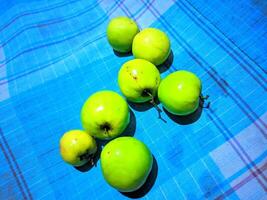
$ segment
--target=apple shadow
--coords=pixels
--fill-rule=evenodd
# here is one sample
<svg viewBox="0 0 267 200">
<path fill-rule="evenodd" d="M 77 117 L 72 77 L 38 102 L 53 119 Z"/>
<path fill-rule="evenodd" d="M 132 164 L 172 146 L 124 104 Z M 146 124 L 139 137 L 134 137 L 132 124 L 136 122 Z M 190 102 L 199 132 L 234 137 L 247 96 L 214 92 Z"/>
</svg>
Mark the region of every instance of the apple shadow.
<svg viewBox="0 0 267 200">
<path fill-rule="evenodd" d="M 124 131 L 119 137 L 124 136 L 134 136 L 136 129 L 136 118 L 134 113 L 130 108 L 130 120 L 129 124 Z"/>
<path fill-rule="evenodd" d="M 162 114 L 161 116 L 162 111 L 158 106 L 160 103 L 157 97 L 154 98 L 154 102 L 157 106 L 156 108 L 152 103 L 148 102 L 140 103 L 135 103 L 127 101 L 127 102 L 132 109 L 136 111 L 143 112 L 148 110 L 152 108 L 156 110 L 154 111 L 157 111 L 158 115 L 158 119 L 162 120 L 165 124 L 167 122 L 163 117 L 162 119 Z"/>
<path fill-rule="evenodd" d="M 143 112 L 148 110 L 152 108 L 154 108 L 153 104 L 148 101 L 149 102 L 139 103 L 135 103 L 128 101 L 127 100 L 128 105 L 134 110 L 136 111 Z M 157 97 L 156 96 L 154 100 L 157 105 L 161 104 L 160 103 Z"/>
<path fill-rule="evenodd" d="M 203 108 L 208 109 L 210 105 L 210 102 L 207 102 L 206 106 L 205 103 L 205 99 L 200 99 L 199 104 L 199 105 L 196 111 L 191 114 L 185 116 L 181 116 L 175 115 L 169 112 L 164 108 L 163 109 L 164 111 L 168 116 L 171 119 L 175 122 L 181 125 L 186 125 L 191 124 L 195 122 L 200 118 L 202 114 Z"/>
<path fill-rule="evenodd" d="M 199 106 L 196 111 L 191 114 L 184 116 L 175 115 L 169 112 L 164 108 L 163 109 L 166 114 L 167 114 L 170 119 L 177 123 L 181 125 L 186 125 L 191 124 L 195 122 L 201 117 L 202 111 L 203 110 L 201 106 Z"/>
<path fill-rule="evenodd" d="M 159 68 L 160 73 L 162 73 L 168 70 L 171 66 L 173 62 L 174 57 L 173 53 L 172 49 L 168 57 L 165 62 L 157 66 L 158 70 Z"/>
<path fill-rule="evenodd" d="M 84 173 L 85 172 L 87 172 L 94 167 L 98 166 L 97 165 L 98 160 L 99 160 L 102 149 L 103 144 L 97 140 L 96 139 L 97 147 L 97 151 L 94 155 L 93 159 L 93 163 L 91 162 L 90 161 L 81 166 L 77 167 L 73 167 L 77 170 Z M 107 142 L 106 140 L 105 142 Z"/>
<path fill-rule="evenodd" d="M 129 198 L 135 199 L 143 197 L 149 192 L 155 183 L 158 173 L 158 165 L 156 160 L 153 154 L 153 163 L 151 171 L 146 181 L 142 187 L 137 190 L 132 192 L 119 192 L 123 195 Z"/>
<path fill-rule="evenodd" d="M 124 52 L 119 52 L 113 49 L 114 54 L 118 57 L 125 57 L 132 56 L 132 51 L 123 53 Z"/>
</svg>

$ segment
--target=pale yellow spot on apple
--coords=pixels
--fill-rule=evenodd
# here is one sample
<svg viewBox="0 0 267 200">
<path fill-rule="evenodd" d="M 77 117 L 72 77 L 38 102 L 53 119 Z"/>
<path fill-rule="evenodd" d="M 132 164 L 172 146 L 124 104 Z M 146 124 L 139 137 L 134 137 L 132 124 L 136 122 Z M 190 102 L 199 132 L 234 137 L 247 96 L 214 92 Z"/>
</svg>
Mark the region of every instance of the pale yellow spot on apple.
<svg viewBox="0 0 267 200">
<path fill-rule="evenodd" d="M 73 145 L 77 144 L 77 139 L 75 139 L 71 141 Z"/>
<path fill-rule="evenodd" d="M 98 112 L 103 110 L 105 108 L 102 106 L 100 106 L 96 109 Z"/>
<path fill-rule="evenodd" d="M 136 69 L 135 68 L 132 72 L 132 73 L 135 77 L 138 73 Z"/>
</svg>

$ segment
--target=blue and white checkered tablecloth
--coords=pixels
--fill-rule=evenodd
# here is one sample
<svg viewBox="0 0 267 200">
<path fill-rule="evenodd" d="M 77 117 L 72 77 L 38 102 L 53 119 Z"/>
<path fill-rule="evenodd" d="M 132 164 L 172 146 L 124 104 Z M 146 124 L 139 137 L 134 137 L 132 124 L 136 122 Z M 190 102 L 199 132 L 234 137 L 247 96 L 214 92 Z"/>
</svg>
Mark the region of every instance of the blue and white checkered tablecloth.
<svg viewBox="0 0 267 200">
<path fill-rule="evenodd" d="M 84 101 L 94 92 L 103 89 L 110 89 L 118 92 L 117 75 L 120 66 L 133 56 L 117 57 L 107 42 L 105 32 L 107 24 L 112 17 L 123 15 L 129 16 L 136 20 L 141 28 L 156 27 L 166 32 L 170 38 L 173 52 L 173 62 L 171 66 L 162 70 L 162 77 L 180 69 L 187 69 L 197 74 L 203 82 L 203 93 L 209 95 L 211 104 L 210 109 L 203 109 L 196 118 L 174 118 L 163 113 L 166 123 L 158 119 L 156 110 L 146 106 L 132 107 L 133 115 L 132 131 L 135 137 L 146 143 L 154 155 L 157 165 L 154 170 L 155 184 L 145 193 L 138 196 L 144 199 L 158 200 L 203 199 L 235 199 L 262 200 L 267 199 L 267 15 L 267 1 L 263 0 L 176 0 L 100 0 L 96 1 L 80 0 L 0 0 L 0 196 L 0 200 L 13 199 L 123 199 L 132 198 L 109 187 L 102 177 L 99 164 L 89 170 L 80 171 L 64 163 L 60 158 L 58 145 L 61 135 L 69 129 L 81 128 L 80 111 Z"/>
</svg>

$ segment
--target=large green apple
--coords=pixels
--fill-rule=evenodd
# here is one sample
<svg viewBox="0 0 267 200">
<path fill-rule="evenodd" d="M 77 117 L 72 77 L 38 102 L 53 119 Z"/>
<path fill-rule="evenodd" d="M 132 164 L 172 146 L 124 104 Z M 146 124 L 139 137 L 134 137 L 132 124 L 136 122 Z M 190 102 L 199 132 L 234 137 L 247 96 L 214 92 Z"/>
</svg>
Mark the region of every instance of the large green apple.
<svg viewBox="0 0 267 200">
<path fill-rule="evenodd" d="M 123 53 L 131 51 L 132 45 L 133 40 L 135 36 L 139 31 L 139 29 L 135 21 L 127 17 L 121 16 L 123 17 L 117 17 L 112 19 L 109 23 L 107 29 L 107 35 L 108 41 L 113 48 L 115 50 Z"/>
<path fill-rule="evenodd" d="M 132 47 L 132 51 L 135 58 L 140 58 L 145 59 L 151 62 L 156 65 L 160 65 L 161 64 L 167 59 L 169 55 L 171 50 L 170 45 L 170 41 L 168 37 L 165 33 L 158 29 L 154 28 L 146 28 L 139 32 L 134 38 Z"/>
<path fill-rule="evenodd" d="M 156 94 L 160 81 L 160 74 L 158 70 L 155 66 L 155 65 L 151 63 L 148 61 L 141 59 L 133 59 L 123 64 L 119 72 L 118 77 L 118 83 L 121 91 L 126 98 L 130 101 L 138 103 L 145 102 L 152 99 Z"/>
<path fill-rule="evenodd" d="M 81 166 L 83 165 L 91 159 L 96 152 L 97 151 L 97 147 L 96 142 L 94 138 L 84 131 L 78 130 L 72 130 L 67 132 L 61 137 L 60 142 L 60 153 L 64 161 L 74 166 Z"/>
<path fill-rule="evenodd" d="M 132 137 L 120 137 L 113 140 L 106 145 L 103 149 L 101 153 L 101 165 L 102 173 L 106 181 L 113 187 L 122 192 L 131 192 L 136 190 L 140 188 L 145 182 L 151 170 L 153 162 L 153 158 L 151 152 L 144 143 Z"/>
<path fill-rule="evenodd" d="M 202 86 L 201 81 L 196 75 L 188 71 L 180 70 L 169 75 L 161 81 L 158 91 L 158 96 L 161 103 L 162 103 L 166 110 L 173 114 L 178 115 L 187 115 L 192 113 L 198 108 L 201 91 Z"/>
<path fill-rule="evenodd" d="M 110 139 L 115 137 L 121 134 L 125 129 L 129 123 L 130 117 L 129 108 L 127 103 L 118 93 L 111 91 L 105 90 L 97 92 L 90 96 L 84 104 L 81 113 L 81 119 L 83 127 L 89 134 L 97 138 L 102 139 Z"/>
</svg>

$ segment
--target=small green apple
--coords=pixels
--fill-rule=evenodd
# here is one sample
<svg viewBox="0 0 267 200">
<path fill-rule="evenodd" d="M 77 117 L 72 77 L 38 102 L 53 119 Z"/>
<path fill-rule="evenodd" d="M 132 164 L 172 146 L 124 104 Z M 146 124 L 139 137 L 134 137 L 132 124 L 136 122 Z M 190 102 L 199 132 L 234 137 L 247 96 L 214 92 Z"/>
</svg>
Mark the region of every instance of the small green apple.
<svg viewBox="0 0 267 200">
<path fill-rule="evenodd" d="M 155 66 L 155 65 L 143 59 L 133 59 L 123 64 L 118 74 L 118 83 L 121 91 L 126 98 L 130 101 L 137 103 L 145 102 L 152 99 L 156 94 L 160 81 L 160 75 L 159 71 Z"/>
<path fill-rule="evenodd" d="M 102 173 L 106 181 L 113 187 L 122 192 L 131 192 L 136 190 L 140 188 L 145 182 L 151 170 L 153 162 L 153 157 L 150 151 L 146 145 L 142 142 L 132 137 L 120 137 L 113 140 L 106 145 L 103 149 L 100 156 L 101 166 Z"/>
<path fill-rule="evenodd" d="M 60 153 L 64 161 L 74 166 L 81 166 L 92 159 L 92 156 L 96 153 L 97 149 L 97 147 L 96 142 L 94 138 L 84 131 L 80 130 L 72 130 L 67 132 L 61 137 L 60 142 Z"/>
<path fill-rule="evenodd" d="M 161 64 L 167 59 L 169 55 L 171 50 L 170 45 L 170 41 L 168 37 L 165 33 L 158 29 L 154 28 L 146 28 L 139 32 L 134 38 L 132 47 L 132 51 L 135 58 L 141 58 L 149 61 L 156 65 L 160 65 Z"/>
<path fill-rule="evenodd" d="M 117 17 L 112 19 L 109 23 L 107 29 L 107 35 L 108 41 L 113 48 L 115 50 L 119 52 L 125 53 L 131 51 L 132 45 L 133 40 L 135 36 L 139 31 L 138 24 L 137 26 L 136 22 L 131 19 L 127 17 L 121 16 L 122 17 Z"/>
<path fill-rule="evenodd" d="M 199 105 L 199 101 L 201 93 L 202 86 L 201 81 L 196 75 L 191 72 L 183 70 L 180 70 L 169 75 L 161 81 L 158 91 L 158 96 L 161 103 L 162 103 L 166 110 L 173 114 L 178 115 L 187 115 L 193 113 L 197 109 Z"/>
<path fill-rule="evenodd" d="M 90 96 L 84 104 L 81 113 L 81 119 L 83 127 L 89 134 L 97 138 L 102 139 L 110 139 L 116 137 L 122 133 L 125 129 L 129 123 L 130 119 L 130 114 L 128 105 L 124 98 L 115 92 L 106 90 L 97 92 Z"/>
</svg>

